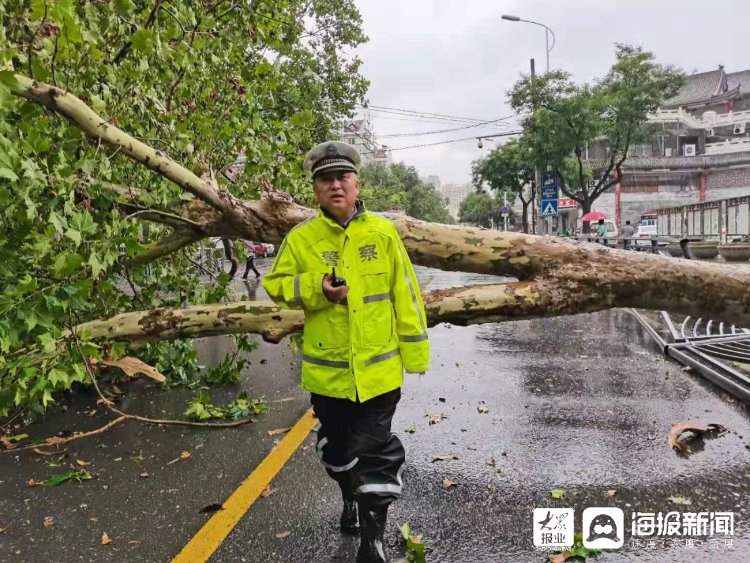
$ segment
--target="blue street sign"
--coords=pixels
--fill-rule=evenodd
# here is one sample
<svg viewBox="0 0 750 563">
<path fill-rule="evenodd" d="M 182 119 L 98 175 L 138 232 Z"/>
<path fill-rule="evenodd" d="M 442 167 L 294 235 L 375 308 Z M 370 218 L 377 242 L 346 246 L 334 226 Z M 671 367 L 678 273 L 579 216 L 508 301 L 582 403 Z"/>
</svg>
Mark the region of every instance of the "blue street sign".
<svg viewBox="0 0 750 563">
<path fill-rule="evenodd" d="M 541 216 L 544 217 L 558 216 L 558 201 L 555 197 L 555 199 L 541 199 Z"/>
<path fill-rule="evenodd" d="M 510 214 L 509 213 L 508 207 L 502 207 L 501 210 L 501 216 L 506 217 Z"/>
<path fill-rule="evenodd" d="M 550 200 L 558 198 L 558 190 L 559 186 L 557 174 L 553 171 L 547 171 L 542 173 L 541 200 Z M 544 210 L 546 205 L 541 208 Z"/>
</svg>

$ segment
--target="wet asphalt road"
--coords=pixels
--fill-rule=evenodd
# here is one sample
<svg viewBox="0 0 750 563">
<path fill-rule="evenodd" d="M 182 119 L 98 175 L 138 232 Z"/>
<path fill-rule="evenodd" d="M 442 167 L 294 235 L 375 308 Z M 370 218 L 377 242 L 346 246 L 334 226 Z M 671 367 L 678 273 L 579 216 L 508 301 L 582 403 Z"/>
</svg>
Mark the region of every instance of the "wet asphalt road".
<svg viewBox="0 0 750 563">
<path fill-rule="evenodd" d="M 750 547 L 750 418 L 748 410 L 697 377 L 664 360 L 637 323 L 624 311 L 469 327 L 439 326 L 431 329 L 433 368 L 424 376 L 407 375 L 402 400 L 393 425 L 407 448 L 404 498 L 392 507 L 386 541 L 394 560 L 404 555 L 396 525 L 407 521 L 432 549 L 428 562 L 544 561 L 546 555 L 533 551 L 530 516 L 534 507 L 571 507 L 576 509 L 576 531 L 580 530 L 580 512 L 588 506 L 621 506 L 628 524 L 631 511 L 735 511 L 735 532 L 731 548 L 670 546 L 633 548 L 627 531 L 624 549 L 602 555 L 600 561 L 745 561 Z M 168 561 L 209 518 L 200 508 L 224 500 L 272 448 L 278 438 L 266 435 L 269 429 L 291 426 L 308 407 L 308 398 L 297 386 L 299 364 L 286 346 L 260 345 L 239 387 L 266 397 L 270 408 L 254 425 L 219 431 L 144 426 L 129 422 L 102 435 L 69 444 L 61 468 L 46 467 L 49 458 L 33 454 L 0 457 L 0 561 Z M 335 528 L 339 509 L 338 490 L 319 465 L 310 436 L 272 483 L 273 495 L 258 500 L 213 556 L 212 561 L 283 562 L 354 561 L 357 540 L 340 536 Z M 155 417 L 178 417 L 193 392 L 179 389 L 165 393 L 143 380 L 124 386 L 123 410 Z M 28 433 L 42 438 L 63 429 L 94 429 L 109 420 L 100 407 L 94 417 L 82 415 L 95 405 L 91 395 L 67 400 L 67 413 L 56 408 Z M 686 421 L 723 424 L 731 431 L 687 458 L 676 455 L 666 442 L 671 424 Z M 59 473 L 77 459 L 88 461 L 96 479 L 53 488 L 29 487 L 25 482 Z M 420 271 L 420 279 L 431 288 L 496 280 L 481 276 Z M 215 338 L 198 343 L 204 363 L 220 361 L 229 341 Z M 216 402 L 234 397 L 238 388 L 210 390 Z M 264 299 L 263 289 L 238 283 L 237 288 Z M 690 498 L 690 506 L 675 506 L 666 499 L 672 495 Z M 549 497 L 552 487 L 567 491 L 562 501 Z M 431 462 L 436 455 L 457 454 L 458 460 Z M 428 414 L 447 414 L 439 424 L 429 425 Z M 446 478 L 458 484 L 452 491 L 442 489 Z M 103 531 L 113 540 L 108 546 L 100 545 Z M 51 526 L 43 526 L 46 516 L 54 518 Z M 482 403 L 490 412 L 478 413 Z M 291 532 L 281 540 L 276 533 Z"/>
</svg>

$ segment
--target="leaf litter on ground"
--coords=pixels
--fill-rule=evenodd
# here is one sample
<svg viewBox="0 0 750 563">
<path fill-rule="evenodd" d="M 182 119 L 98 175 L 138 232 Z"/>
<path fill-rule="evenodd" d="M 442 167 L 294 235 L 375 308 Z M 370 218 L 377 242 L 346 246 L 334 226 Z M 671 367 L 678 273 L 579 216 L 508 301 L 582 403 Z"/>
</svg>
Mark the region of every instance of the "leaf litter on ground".
<svg viewBox="0 0 750 563">
<path fill-rule="evenodd" d="M 701 439 L 707 434 L 717 437 L 727 432 L 726 428 L 720 424 L 712 423 L 705 426 L 701 426 L 694 423 L 677 423 L 671 426 L 669 437 L 669 443 L 671 448 L 681 453 L 689 453 L 689 447 L 686 443 Z"/>
<path fill-rule="evenodd" d="M 73 480 L 80 482 L 91 479 L 94 477 L 89 471 L 83 470 L 72 470 L 59 474 L 55 475 L 44 481 L 38 481 L 33 479 L 33 478 L 28 481 L 28 485 L 31 487 L 42 485 L 47 487 L 58 486 L 68 481 Z"/>
<path fill-rule="evenodd" d="M 431 414 L 425 415 L 429 417 L 429 425 L 432 425 L 440 423 L 440 422 L 448 417 L 446 414 L 442 413 L 434 413 L 436 414 Z"/>
<path fill-rule="evenodd" d="M 407 522 L 399 527 L 402 537 L 406 541 L 407 559 L 408 563 L 426 563 L 426 547 L 422 540 L 422 535 L 412 534 L 408 522 Z"/>
<path fill-rule="evenodd" d="M 457 460 L 461 459 L 460 458 L 458 454 L 448 454 L 446 455 L 437 455 L 433 456 L 432 463 L 439 461 Z"/>
<path fill-rule="evenodd" d="M 548 556 L 548 561 L 551 563 L 562 563 L 568 560 L 568 559 L 576 557 L 585 560 L 589 557 L 596 557 L 603 551 L 600 549 L 590 549 L 583 546 L 583 534 L 579 532 L 574 535 L 574 545 L 570 548 Z"/>
</svg>

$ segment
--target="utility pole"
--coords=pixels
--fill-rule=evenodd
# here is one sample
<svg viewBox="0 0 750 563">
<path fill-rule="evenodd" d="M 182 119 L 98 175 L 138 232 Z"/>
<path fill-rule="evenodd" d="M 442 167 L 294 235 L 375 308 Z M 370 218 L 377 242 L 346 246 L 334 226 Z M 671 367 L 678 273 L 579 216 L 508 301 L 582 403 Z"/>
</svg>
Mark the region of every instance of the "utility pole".
<svg viewBox="0 0 750 563">
<path fill-rule="evenodd" d="M 503 217 L 503 230 L 507 232 L 507 225 L 508 215 L 506 212 Z M 503 193 L 503 207 L 507 209 L 507 194 L 504 190 Z"/>
<path fill-rule="evenodd" d="M 535 226 L 535 232 L 540 235 L 544 234 L 543 223 L 543 219 L 541 216 L 541 177 L 540 170 L 535 162 L 535 174 L 534 172 L 536 192 L 532 208 L 532 222 Z M 530 58 L 530 65 L 531 88 L 532 98 L 532 119 L 534 119 L 535 107 L 535 85 L 536 81 L 535 68 L 535 62 L 534 58 Z M 534 127 L 536 127 L 536 123 L 534 122 Z"/>
</svg>

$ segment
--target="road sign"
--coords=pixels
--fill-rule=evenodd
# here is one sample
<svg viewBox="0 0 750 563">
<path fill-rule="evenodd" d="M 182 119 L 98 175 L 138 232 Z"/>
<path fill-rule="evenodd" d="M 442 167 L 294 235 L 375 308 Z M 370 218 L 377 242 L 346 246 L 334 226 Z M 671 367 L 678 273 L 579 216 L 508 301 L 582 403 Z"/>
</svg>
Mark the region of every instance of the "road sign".
<svg viewBox="0 0 750 563">
<path fill-rule="evenodd" d="M 558 198 L 558 190 L 559 186 L 557 174 L 553 171 L 547 171 L 542 173 L 541 200 L 550 200 Z"/>
<path fill-rule="evenodd" d="M 508 207 L 502 207 L 501 210 L 501 215 L 502 217 L 506 217 L 509 215 L 509 211 Z"/>
<path fill-rule="evenodd" d="M 548 217 L 557 216 L 558 212 L 558 201 L 555 197 L 555 199 L 543 199 L 541 202 L 541 213 L 542 217 Z"/>
</svg>

